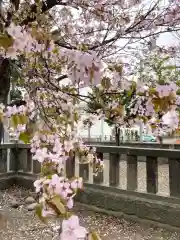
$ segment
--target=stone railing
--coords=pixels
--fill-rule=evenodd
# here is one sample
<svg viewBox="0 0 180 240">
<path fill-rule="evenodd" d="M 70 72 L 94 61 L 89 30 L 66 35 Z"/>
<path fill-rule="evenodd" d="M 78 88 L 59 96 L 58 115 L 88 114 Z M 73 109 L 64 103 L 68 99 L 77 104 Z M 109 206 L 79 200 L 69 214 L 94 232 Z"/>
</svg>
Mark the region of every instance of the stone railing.
<svg viewBox="0 0 180 240">
<path fill-rule="evenodd" d="M 22 144 L 9 143 L 5 144 L 1 144 L 0 147 L 0 188 L 7 188 L 12 185 L 15 184 L 19 184 L 26 187 L 31 187 L 32 189 L 32 182 L 38 175 L 40 171 L 40 166 L 39 162 L 35 161 L 32 160 L 32 156 L 30 150 L 30 145 Z M 23 181 L 22 183 L 22 179 L 23 177 Z"/>
<path fill-rule="evenodd" d="M 163 226 L 180 227 L 180 149 L 174 149 L 155 148 L 147 147 L 149 148 L 122 146 L 118 147 L 114 146 L 109 146 L 95 145 L 100 158 L 104 160 L 105 166 L 103 172 L 96 176 L 93 175 L 92 168 L 87 164 L 79 165 L 79 157 L 77 156 L 68 161 L 65 169 L 67 177 L 80 176 L 84 178 L 85 182 L 85 189 L 77 195 L 77 200 L 93 209 L 119 216 L 124 216 L 132 220 L 150 223 L 155 223 L 159 226 Z M 0 146 L 0 187 L 5 188 L 13 184 L 18 184 L 25 187 L 33 187 L 32 183 L 40 171 L 40 164 L 36 161 L 32 161 L 29 145 L 21 144 L 4 144 Z M 162 164 L 161 159 L 166 159 L 165 164 Z"/>
<path fill-rule="evenodd" d="M 121 142 L 120 145 L 121 146 L 135 147 L 148 148 L 156 148 L 173 149 L 180 149 L 180 144 L 172 143 L 165 143 L 161 144 L 156 142 Z M 88 145 L 98 145 L 113 146 L 117 146 L 115 142 L 113 141 L 103 141 L 99 142 L 95 141 L 86 141 L 84 142 Z"/>
</svg>

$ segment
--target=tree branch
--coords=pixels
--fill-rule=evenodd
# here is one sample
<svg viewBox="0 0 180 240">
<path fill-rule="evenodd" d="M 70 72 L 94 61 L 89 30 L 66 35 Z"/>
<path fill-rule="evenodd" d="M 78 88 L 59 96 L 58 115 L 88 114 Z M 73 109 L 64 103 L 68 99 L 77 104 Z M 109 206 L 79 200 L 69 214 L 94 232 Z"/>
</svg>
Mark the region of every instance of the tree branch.
<svg viewBox="0 0 180 240">
<path fill-rule="evenodd" d="M 69 77 L 65 74 L 66 75 L 63 75 L 57 78 L 56 80 L 59 82 Z"/>
</svg>

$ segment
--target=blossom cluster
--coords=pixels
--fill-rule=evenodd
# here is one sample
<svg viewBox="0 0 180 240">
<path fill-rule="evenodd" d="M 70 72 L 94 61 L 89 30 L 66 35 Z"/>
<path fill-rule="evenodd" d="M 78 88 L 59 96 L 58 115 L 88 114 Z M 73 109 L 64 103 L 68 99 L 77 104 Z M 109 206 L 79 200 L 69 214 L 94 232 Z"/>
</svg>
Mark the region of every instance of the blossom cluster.
<svg viewBox="0 0 180 240">
<path fill-rule="evenodd" d="M 65 62 L 68 67 L 66 70 L 69 79 L 71 79 L 72 83 L 80 84 L 84 86 L 87 86 L 91 84 L 98 84 L 102 75 L 103 67 L 102 63 L 98 58 L 95 52 L 91 51 L 87 52 L 83 52 L 78 50 L 69 50 L 65 48 L 58 48 L 51 39 L 47 47 L 45 42 L 40 44 L 36 38 L 36 34 L 33 39 L 32 33 L 32 29 L 28 29 L 18 25 L 17 26 L 12 23 L 7 29 L 8 34 L 12 37 L 13 45 L 6 50 L 4 50 L 4 56 L 12 59 L 16 58 L 15 59 L 23 53 L 27 57 L 31 57 L 31 61 L 36 60 L 37 53 L 42 53 L 44 58 L 49 58 L 56 63 L 60 60 L 61 62 Z M 43 82 L 43 79 L 40 79 L 41 83 Z M 38 30 L 42 31 L 41 29 Z"/>
<path fill-rule="evenodd" d="M 77 178 L 70 181 L 64 177 L 63 176 L 59 177 L 57 174 L 53 174 L 49 179 L 46 175 L 45 177 L 35 181 L 34 184 L 36 191 L 36 193 L 40 194 L 39 203 L 43 205 L 42 210 L 42 215 L 43 217 L 47 217 L 49 215 L 56 215 L 56 213 L 50 205 L 48 206 L 48 201 L 51 201 L 52 198 L 59 196 L 63 203 L 64 202 L 65 202 L 68 209 L 72 209 L 74 203 L 73 200 L 74 196 L 75 196 L 78 189 L 82 189 L 83 185 L 82 178 Z M 48 211 L 47 210 L 48 207 Z"/>
<path fill-rule="evenodd" d="M 136 82 L 133 78 L 132 81 L 128 81 L 128 88 L 122 88 L 121 84 L 116 86 L 116 89 L 113 88 L 113 81 L 107 85 L 94 88 L 94 92 L 89 94 L 90 99 L 87 111 L 92 114 L 97 114 L 99 118 L 103 116 L 104 119 L 108 124 L 113 125 L 114 124 L 120 126 L 132 126 L 137 123 L 137 120 L 142 120 L 146 125 L 146 123 L 151 125 L 154 135 L 162 135 L 174 132 L 179 126 L 179 116 L 178 112 L 179 104 L 179 94 L 178 96 L 179 87 L 176 83 L 177 80 L 173 82 L 167 80 L 162 83 L 154 82 L 142 82 L 138 79 Z M 122 81 L 119 76 L 118 82 Z"/>
<path fill-rule="evenodd" d="M 89 165 L 93 167 L 94 174 L 96 174 L 103 169 L 103 161 L 97 157 L 95 149 L 90 149 L 82 143 L 80 138 L 68 138 L 68 134 L 63 141 L 61 134 L 46 128 L 46 125 L 42 125 L 41 130 L 33 132 L 33 137 L 31 140 L 31 151 L 33 155 L 33 160 L 38 160 L 41 164 L 41 177 L 33 183 L 39 198 L 38 202 L 37 213 L 44 222 L 45 220 L 52 217 L 62 216 L 64 220 L 62 221 L 61 234 L 60 239 L 69 239 L 73 237 L 72 239 L 78 239 L 78 237 L 85 238 L 88 234 L 87 230 L 79 225 L 77 216 L 71 214 L 68 211 L 72 209 L 74 204 L 74 198 L 78 190 L 83 188 L 83 180 L 79 177 L 75 177 L 71 179 L 66 178 L 66 174 L 63 170 L 65 167 L 68 160 L 73 157 L 75 151 L 81 155 L 79 164 L 82 164 L 83 155 Z M 2 115 L 11 119 L 18 117 L 26 116 L 28 120 L 34 109 L 30 103 L 31 108 L 27 106 L 11 107 L 10 106 L 6 107 L 2 106 Z M 20 132 L 19 127 L 20 125 L 17 121 L 13 123 L 15 133 Z M 23 126 L 22 132 L 26 132 L 28 124 L 26 121 Z M 76 223 L 75 226 L 72 224 Z"/>
</svg>

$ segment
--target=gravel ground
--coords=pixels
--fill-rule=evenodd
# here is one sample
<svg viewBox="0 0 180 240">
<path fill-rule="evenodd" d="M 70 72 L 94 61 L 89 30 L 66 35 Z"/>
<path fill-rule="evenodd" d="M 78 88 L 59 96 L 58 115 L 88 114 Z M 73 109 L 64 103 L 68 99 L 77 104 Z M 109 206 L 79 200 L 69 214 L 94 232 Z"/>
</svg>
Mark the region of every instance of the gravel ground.
<svg viewBox="0 0 180 240">
<path fill-rule="evenodd" d="M 0 192 L 0 202 L 1 210 L 4 215 L 4 217 L 8 220 L 6 225 L 3 225 L 4 221 L 0 218 L 0 240 L 53 240 L 53 233 L 52 229 L 57 226 L 55 222 L 51 222 L 49 227 L 41 223 L 35 215 L 34 211 L 28 211 L 26 205 L 24 205 L 24 199 L 32 193 L 24 189 L 14 187 L 6 191 Z M 102 240 L 137 240 L 146 239 L 159 240 L 163 239 L 168 240 L 180 240 L 180 233 L 173 233 L 160 229 L 147 228 L 147 227 L 123 220 L 90 211 L 86 209 L 81 205 L 75 206 L 75 212 L 77 212 L 80 217 L 81 224 L 99 232 Z M 11 207 L 12 201 L 15 199 L 22 204 L 16 209 Z"/>
</svg>

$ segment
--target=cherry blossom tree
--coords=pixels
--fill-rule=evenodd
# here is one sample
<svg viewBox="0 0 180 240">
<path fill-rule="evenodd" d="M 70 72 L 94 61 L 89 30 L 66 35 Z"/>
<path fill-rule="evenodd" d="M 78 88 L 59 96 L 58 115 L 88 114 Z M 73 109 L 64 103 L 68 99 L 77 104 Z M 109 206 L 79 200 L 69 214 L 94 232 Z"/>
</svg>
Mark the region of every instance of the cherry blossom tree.
<svg viewBox="0 0 180 240">
<path fill-rule="evenodd" d="M 128 127 L 132 125 L 131 117 L 129 109 L 130 104 L 132 103 L 132 99 L 136 93 L 136 83 L 133 81 L 129 81 L 124 79 L 118 82 L 118 86 L 109 78 L 107 78 L 102 81 L 101 85 L 93 87 L 92 92 L 88 94 L 89 100 L 87 104 L 86 112 L 90 114 L 95 115 L 100 119 L 103 118 L 106 123 L 110 126 L 114 126 L 115 130 L 116 144 L 119 145 L 120 143 L 120 126 L 124 126 Z"/>
<path fill-rule="evenodd" d="M 92 93 L 89 93 L 89 99 L 86 110 L 87 112 L 104 118 L 104 119 L 110 126 L 114 125 L 117 129 L 116 130 L 117 139 L 116 142 L 119 146 L 119 140 L 118 130 L 120 126 L 124 126 L 129 127 L 141 121 L 146 124 L 148 123 L 152 126 L 153 132 L 156 136 L 161 137 L 168 134 L 173 134 L 178 127 L 179 111 L 179 77 L 180 73 L 178 65 L 175 65 L 177 52 L 173 48 L 168 50 L 157 46 L 153 51 L 148 48 L 143 48 L 143 55 L 139 54 L 139 63 L 133 68 L 134 76 L 129 80 L 121 78 L 121 80 L 116 84 L 113 77 L 107 78 L 98 87 L 94 87 Z M 122 74 L 122 67 L 118 74 Z M 176 105 L 176 112 L 174 112 L 174 105 Z M 152 98 L 150 103 L 148 99 Z M 170 115 L 172 116 L 173 120 L 171 119 Z"/>
<path fill-rule="evenodd" d="M 62 223 L 59 239 L 99 239 L 96 233 L 88 231 L 79 225 L 78 217 L 72 213 L 74 198 L 78 190 L 82 188 L 83 180 L 77 176 L 68 180 L 63 169 L 67 161 L 77 155 L 84 156 L 89 164 L 93 166 L 94 174 L 102 170 L 103 162 L 97 157 L 95 149 L 90 149 L 83 144 L 79 136 L 83 124 L 78 109 L 80 101 L 88 102 L 91 96 L 85 96 L 80 93 L 80 88 L 84 86 L 95 86 L 99 84 L 111 92 L 110 97 L 116 119 L 116 112 L 123 116 L 118 121 L 124 120 L 124 114 L 127 104 L 121 100 L 130 98 L 131 102 L 126 110 L 136 118 L 151 118 L 158 109 L 162 107 L 161 102 L 155 99 L 166 100 L 166 109 L 170 109 L 175 112 L 174 105 L 176 106 L 176 89 L 169 84 L 161 86 L 154 86 L 153 88 L 140 90 L 138 85 L 133 82 L 127 85 L 125 78 L 122 78 L 122 64 L 119 59 L 127 50 L 129 44 L 149 38 L 162 32 L 179 30 L 180 10 L 178 1 L 171 1 L 164 6 L 161 1 L 153 1 L 149 3 L 145 1 L 118 1 L 114 0 L 84 1 L 79 0 L 69 1 L 56 0 L 38 1 L 25 1 L 13 0 L 9 2 L 1 1 L 0 24 L 1 31 L 0 38 L 1 63 L 0 72 L 0 85 L 1 118 L 5 124 L 9 117 L 11 126 L 19 139 L 26 143 L 31 143 L 31 151 L 34 159 L 41 163 L 41 174 L 39 179 L 35 181 L 34 185 L 39 196 L 39 204 L 36 212 L 43 222 L 52 217 L 61 217 Z M 7 96 L 10 86 L 10 67 L 13 60 L 21 62 L 21 72 L 18 81 L 27 93 L 24 105 L 7 106 Z M 115 104 L 113 91 L 117 86 L 120 91 L 120 100 L 119 105 Z M 103 105 L 99 113 L 104 117 Z M 122 39 L 126 40 L 124 44 L 119 44 Z"/>
<path fill-rule="evenodd" d="M 168 134 L 173 134 L 178 127 L 178 120 L 175 121 L 177 122 L 171 121 L 171 116 L 179 119 L 179 96 L 180 92 L 179 89 L 180 83 L 179 85 L 180 70 L 177 59 L 177 52 L 175 47 L 167 50 L 167 49 L 157 47 L 154 51 L 148 52 L 144 55 L 143 62 L 141 58 L 141 66 L 139 69 L 140 71 L 138 75 L 138 79 L 141 86 L 144 84 L 145 88 L 152 92 L 156 89 L 159 93 L 159 98 L 154 99 L 154 103 L 156 106 L 156 112 L 150 122 L 154 130 L 154 134 L 162 136 Z M 176 107 L 169 103 L 173 102 L 176 106 Z M 176 109 L 176 114 L 174 111 L 175 107 Z M 159 103 L 156 105 L 157 101 Z"/>
<path fill-rule="evenodd" d="M 40 25 L 47 28 L 55 29 L 53 37 L 59 46 L 68 49 L 95 50 L 101 58 L 105 59 L 109 62 L 117 62 L 117 58 L 124 57 L 129 47 L 136 42 L 145 40 L 149 41 L 149 37 L 158 35 L 163 32 L 178 31 L 179 27 L 180 13 L 178 1 L 170 1 L 165 4 L 161 1 L 157 0 L 147 1 L 142 0 L 134 1 L 118 1 L 114 0 L 108 1 L 74 1 L 51 0 L 41 1 L 24 1 L 14 0 L 9 2 L 1 0 L 1 5 L 0 24 L 2 30 L 9 25 L 13 20 L 22 26 L 26 26 L 35 21 Z M 1 58 L 2 65 L 0 75 L 4 85 L 1 96 L 1 102 L 6 101 L 8 89 L 10 85 L 8 79 L 8 75 L 10 64 L 9 60 Z M 3 33 L 1 36 L 1 42 L 6 45 L 10 44 L 10 40 L 7 40 Z M 60 74 L 59 81 L 68 76 L 65 74 Z"/>
</svg>

